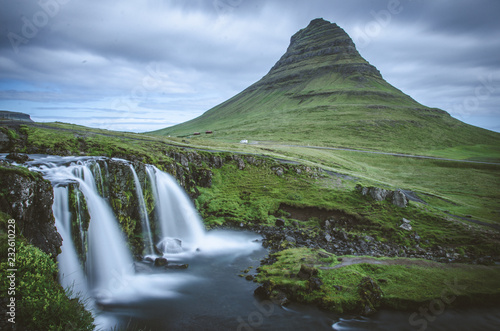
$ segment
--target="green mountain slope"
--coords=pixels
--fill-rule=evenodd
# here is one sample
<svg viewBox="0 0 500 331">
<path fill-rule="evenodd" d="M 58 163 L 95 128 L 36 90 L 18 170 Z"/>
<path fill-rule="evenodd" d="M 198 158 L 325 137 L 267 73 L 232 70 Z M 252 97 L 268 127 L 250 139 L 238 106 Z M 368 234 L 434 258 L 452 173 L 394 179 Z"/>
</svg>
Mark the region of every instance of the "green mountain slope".
<svg viewBox="0 0 500 331">
<path fill-rule="evenodd" d="M 351 38 L 339 27 L 322 19 L 316 19 L 293 36 L 286 52 L 270 71 L 263 78 L 232 98 L 190 121 L 151 133 L 161 135 L 184 136 L 209 130 L 216 132 L 210 138 L 237 141 L 242 139 L 279 141 L 307 145 L 337 146 L 392 151 L 413 152 L 443 149 L 465 145 L 500 145 L 500 134 L 468 125 L 453 118 L 444 111 L 423 106 L 385 81 L 377 69 L 359 55 Z"/>
</svg>

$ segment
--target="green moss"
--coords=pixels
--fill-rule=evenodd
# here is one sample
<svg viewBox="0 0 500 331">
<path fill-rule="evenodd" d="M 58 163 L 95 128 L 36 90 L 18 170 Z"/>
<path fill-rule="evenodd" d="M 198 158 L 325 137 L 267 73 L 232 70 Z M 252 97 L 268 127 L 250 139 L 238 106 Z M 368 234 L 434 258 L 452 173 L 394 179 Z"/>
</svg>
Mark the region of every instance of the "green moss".
<svg viewBox="0 0 500 331">
<path fill-rule="evenodd" d="M 11 166 L 5 167 L 0 165 L 0 173 L 13 174 L 19 175 L 33 180 L 44 180 L 40 173 L 35 172 L 31 171 L 25 167 L 17 166 Z"/>
<path fill-rule="evenodd" d="M 22 240 L 16 240 L 16 259 L 15 266 L 17 270 L 15 273 L 16 325 L 21 328 L 35 330 L 94 330 L 93 318 L 90 312 L 86 311 L 81 301 L 75 299 L 71 300 L 57 281 L 57 265 L 51 258 L 37 248 L 26 243 Z M 0 290 L 3 294 L 8 293 L 9 284 L 8 273 L 9 266 L 6 257 L 2 256 L 3 261 L 0 265 L 2 272 L 0 283 Z M 7 239 L 2 237 L 1 252 L 5 255 L 7 251 Z"/>
<path fill-rule="evenodd" d="M 371 259 L 378 264 L 363 263 L 348 265 L 338 268 L 332 268 L 340 264 L 335 255 L 328 258 L 321 258 L 317 251 L 305 248 L 295 248 L 283 251 L 276 254 L 277 261 L 271 265 L 261 266 L 257 278 L 258 282 L 270 282 L 275 285 L 296 294 L 293 298 L 300 302 L 317 304 L 324 308 L 341 313 L 350 312 L 358 312 L 362 309 L 363 293 L 360 289 L 363 279 L 367 278 L 375 281 L 384 293 L 378 303 L 382 307 L 397 309 L 415 309 L 433 300 L 441 300 L 444 293 L 447 297 L 454 297 L 448 305 L 479 305 L 492 304 L 500 298 L 500 267 L 494 267 L 463 265 L 446 265 L 422 260 L 410 259 Z M 319 289 L 311 291 L 307 289 L 307 281 L 296 276 L 304 263 L 315 267 L 318 271 L 317 276 L 323 284 Z"/>
</svg>

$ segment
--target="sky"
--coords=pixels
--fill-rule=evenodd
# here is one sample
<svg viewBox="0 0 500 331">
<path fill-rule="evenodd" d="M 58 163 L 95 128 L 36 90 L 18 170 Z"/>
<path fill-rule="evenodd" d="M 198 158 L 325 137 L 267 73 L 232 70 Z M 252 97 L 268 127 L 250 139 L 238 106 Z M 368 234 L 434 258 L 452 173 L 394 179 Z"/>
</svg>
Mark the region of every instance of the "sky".
<svg viewBox="0 0 500 331">
<path fill-rule="evenodd" d="M 146 132 L 174 125 L 194 118 L 238 93 L 264 76 L 286 51 L 292 35 L 318 17 L 338 24 L 350 35 L 362 56 L 377 68 L 388 82 L 426 106 L 443 109 L 459 120 L 500 133 L 500 0 L 490 0 L 206 0 L 0 0 L 0 110 L 26 112 L 37 122 L 63 122 L 120 131 Z"/>
</svg>

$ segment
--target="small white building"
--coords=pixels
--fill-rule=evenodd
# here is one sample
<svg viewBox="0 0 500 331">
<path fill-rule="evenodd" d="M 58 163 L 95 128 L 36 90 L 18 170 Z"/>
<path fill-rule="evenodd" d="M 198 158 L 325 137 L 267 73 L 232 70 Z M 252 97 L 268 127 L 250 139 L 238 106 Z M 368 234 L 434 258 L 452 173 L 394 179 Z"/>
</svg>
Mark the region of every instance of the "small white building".
<svg viewBox="0 0 500 331">
<path fill-rule="evenodd" d="M 240 143 L 243 144 L 248 144 L 248 140 L 244 139 L 246 140 L 241 140 Z"/>
</svg>

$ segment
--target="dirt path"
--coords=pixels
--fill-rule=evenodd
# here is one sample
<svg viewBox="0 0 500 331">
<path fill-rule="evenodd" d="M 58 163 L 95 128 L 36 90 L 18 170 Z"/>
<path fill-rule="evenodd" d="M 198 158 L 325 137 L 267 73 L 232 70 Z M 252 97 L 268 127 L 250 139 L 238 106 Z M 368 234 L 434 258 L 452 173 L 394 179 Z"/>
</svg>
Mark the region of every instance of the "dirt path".
<svg viewBox="0 0 500 331">
<path fill-rule="evenodd" d="M 273 145 L 283 147 L 294 147 L 314 149 L 327 150 L 348 151 L 353 152 L 375 154 L 382 155 L 386 155 L 398 157 L 437 160 L 446 161 L 461 162 L 479 164 L 500 165 L 500 163 L 488 162 L 468 160 L 463 160 L 444 158 L 428 156 L 417 155 L 397 153 L 393 153 L 376 151 L 372 151 L 353 149 L 349 148 L 333 147 L 309 146 L 301 145 L 275 144 L 272 142 L 258 142 L 258 144 L 267 145 Z"/>
<path fill-rule="evenodd" d="M 383 265 L 393 265 L 416 266 L 426 267 L 441 268 L 464 268 L 464 266 L 471 266 L 465 264 L 455 263 L 451 263 L 445 264 L 432 261 L 428 260 L 419 260 L 403 258 L 393 259 L 386 259 L 380 260 L 375 258 L 367 257 L 343 257 L 341 263 L 332 267 L 319 267 L 319 269 L 324 270 L 329 270 L 336 269 L 351 265 L 366 263 L 370 264 Z M 487 265 L 483 267 L 488 268 Z"/>
</svg>

